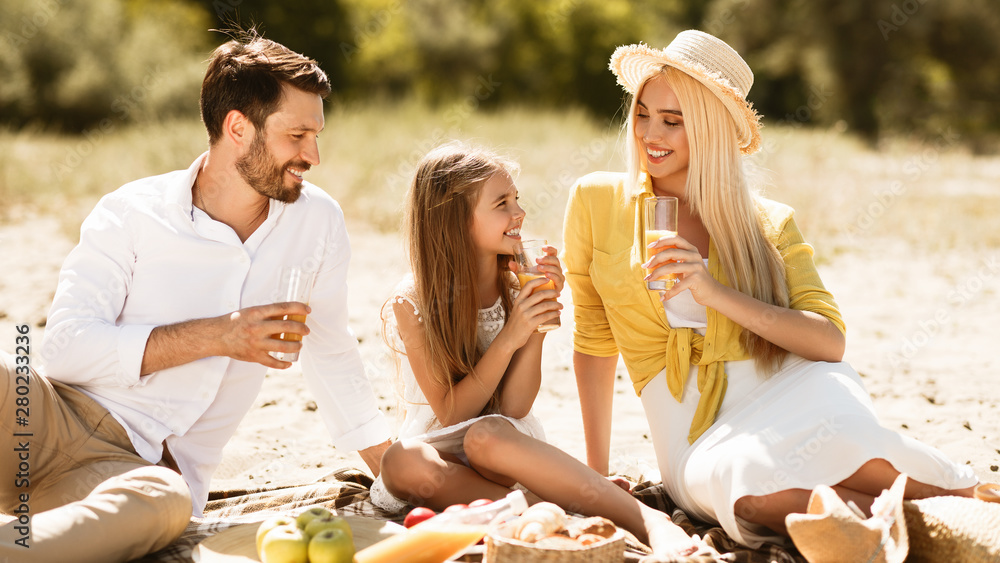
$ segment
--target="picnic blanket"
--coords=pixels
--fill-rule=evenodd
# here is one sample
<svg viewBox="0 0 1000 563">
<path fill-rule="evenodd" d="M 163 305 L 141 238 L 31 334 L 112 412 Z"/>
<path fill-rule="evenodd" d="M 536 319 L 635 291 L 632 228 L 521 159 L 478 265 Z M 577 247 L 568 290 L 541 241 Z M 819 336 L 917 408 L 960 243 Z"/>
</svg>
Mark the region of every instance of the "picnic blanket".
<svg viewBox="0 0 1000 563">
<path fill-rule="evenodd" d="M 306 506 L 321 505 L 343 514 L 350 514 L 401 523 L 409 509 L 398 512 L 388 512 L 374 505 L 369 499 L 369 489 L 373 482 L 371 477 L 356 468 L 346 468 L 335 471 L 311 484 L 212 491 L 203 518 L 193 518 L 180 538 L 167 548 L 134 561 L 141 563 L 193 563 L 192 553 L 199 542 L 230 527 L 251 522 L 259 522 L 273 515 L 292 513 Z M 646 481 L 633 487 L 633 495 L 645 504 L 670 514 L 672 519 L 690 534 L 697 534 L 721 555 L 683 558 L 675 561 L 706 563 L 721 561 L 736 563 L 800 563 L 806 561 L 796 550 L 775 545 L 766 545 L 755 551 L 735 542 L 718 526 L 692 520 L 671 501 L 660 484 Z M 651 551 L 630 534 L 626 533 L 625 561 L 638 562 Z M 480 561 L 480 555 L 470 555 L 461 560 L 472 563 Z"/>
</svg>

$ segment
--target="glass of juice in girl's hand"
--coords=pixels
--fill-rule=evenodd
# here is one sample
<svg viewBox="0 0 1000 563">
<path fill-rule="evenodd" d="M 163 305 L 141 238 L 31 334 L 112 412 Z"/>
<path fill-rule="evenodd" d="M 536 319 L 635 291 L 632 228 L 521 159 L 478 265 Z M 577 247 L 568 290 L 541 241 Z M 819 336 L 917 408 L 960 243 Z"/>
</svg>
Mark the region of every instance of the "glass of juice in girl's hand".
<svg viewBox="0 0 1000 563">
<path fill-rule="evenodd" d="M 668 196 L 657 196 L 648 198 L 644 202 L 644 227 L 644 263 L 649 261 L 655 254 L 665 249 L 666 247 L 650 249 L 649 245 L 664 237 L 677 235 L 678 213 L 678 198 Z M 646 288 L 651 291 L 664 291 L 671 288 L 676 281 L 676 274 L 670 274 L 662 278 L 646 281 Z"/>
<path fill-rule="evenodd" d="M 539 269 L 536 259 L 546 256 L 543 247 L 548 243 L 544 240 L 524 240 L 515 252 L 514 260 L 517 264 L 516 276 L 522 288 L 530 281 L 537 278 L 543 278 L 546 276 Z M 556 317 L 539 325 L 536 332 L 546 332 L 561 326 L 560 319 Z M 537 291 L 557 289 L 553 280 L 549 280 L 535 290 Z M 553 298 L 546 301 L 557 301 Z"/>
<path fill-rule="evenodd" d="M 316 277 L 316 272 L 297 267 L 282 267 L 280 271 L 279 283 L 275 303 L 290 302 L 298 302 L 308 305 L 311 293 Z M 299 352 L 271 352 L 272 356 L 279 360 L 293 362 L 298 359 Z M 302 335 L 294 333 L 282 333 L 271 336 L 275 339 L 287 341 L 302 341 Z M 290 320 L 305 323 L 306 315 L 283 315 L 285 316 L 274 317 L 273 320 Z"/>
</svg>

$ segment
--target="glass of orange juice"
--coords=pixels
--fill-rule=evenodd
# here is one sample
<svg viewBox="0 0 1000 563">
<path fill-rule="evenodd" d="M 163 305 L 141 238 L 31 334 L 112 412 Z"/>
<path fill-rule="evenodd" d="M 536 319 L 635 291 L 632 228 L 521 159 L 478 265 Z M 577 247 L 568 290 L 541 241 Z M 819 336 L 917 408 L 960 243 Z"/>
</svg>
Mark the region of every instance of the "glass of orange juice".
<svg viewBox="0 0 1000 563">
<path fill-rule="evenodd" d="M 308 305 L 312 289 L 315 282 L 317 272 L 307 270 L 300 267 L 287 267 L 281 267 L 275 302 L 298 302 Z M 279 360 L 293 362 L 298 360 L 299 352 L 271 352 L 272 356 Z M 294 333 L 280 333 L 271 336 L 275 339 L 286 341 L 302 341 L 302 335 Z M 285 315 L 272 318 L 276 320 L 290 320 L 305 323 L 306 315 Z"/>
<path fill-rule="evenodd" d="M 648 198 L 643 202 L 644 208 L 643 218 L 644 244 L 643 252 L 644 262 L 648 262 L 654 255 L 666 248 L 650 249 L 649 245 L 664 237 L 677 235 L 678 213 L 678 198 L 670 196 L 656 196 Z M 651 291 L 663 291 L 672 288 L 677 279 L 676 274 L 670 274 L 663 278 L 646 281 L 646 288 Z"/>
<path fill-rule="evenodd" d="M 540 270 L 536 260 L 546 255 L 543 248 L 548 242 L 540 240 L 524 240 L 515 252 L 514 260 L 517 264 L 516 274 L 521 287 L 525 286 L 530 280 L 546 277 Z M 556 317 L 539 325 L 536 331 L 541 332 L 551 331 L 561 326 L 560 319 Z M 556 290 L 554 280 L 549 280 L 536 290 Z M 547 301 L 557 301 L 553 297 Z"/>
</svg>

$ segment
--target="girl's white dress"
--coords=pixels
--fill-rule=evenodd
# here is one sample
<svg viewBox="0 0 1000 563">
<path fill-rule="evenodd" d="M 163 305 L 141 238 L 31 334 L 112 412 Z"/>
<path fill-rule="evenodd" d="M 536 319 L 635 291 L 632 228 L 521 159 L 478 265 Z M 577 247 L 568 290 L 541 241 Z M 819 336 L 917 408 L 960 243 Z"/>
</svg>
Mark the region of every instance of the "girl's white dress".
<svg viewBox="0 0 1000 563">
<path fill-rule="evenodd" d="M 517 419 L 497 414 L 478 417 L 443 428 L 424 396 L 405 357 L 400 363 L 403 388 L 402 393 L 402 408 L 406 411 L 398 435 L 398 441 L 420 441 L 431 445 L 439 451 L 456 455 L 468 465 L 463 448 L 464 437 L 468 429 L 474 422 L 487 418 L 494 417 L 506 420 L 522 433 L 540 440 L 546 439 L 540 422 L 531 412 L 523 418 Z M 505 323 L 505 316 L 500 297 L 492 306 L 478 311 L 477 337 L 480 351 L 485 351 L 500 332 Z M 372 486 L 370 496 L 373 503 L 386 510 L 396 512 L 404 509 L 409 503 L 395 497 L 387 490 L 379 477 Z M 408 302 L 414 309 L 418 321 L 422 322 L 422 313 L 416 297 L 412 277 L 408 277 L 394 290 L 393 299 L 399 303 Z M 390 331 L 395 332 L 394 326 Z"/>
<path fill-rule="evenodd" d="M 765 495 L 785 489 L 812 489 L 819 484 L 833 485 L 849 477 L 865 463 L 874 459 L 886 459 L 899 471 L 918 481 L 948 489 L 968 488 L 979 482 L 971 468 L 951 462 L 938 450 L 880 425 L 869 397 L 856 371 L 847 363 L 814 362 L 790 355 L 777 373 L 766 379 L 758 376 L 753 360 L 726 362 L 728 387 L 716 421 L 694 444 L 687 444 L 688 431 L 698 402 L 697 367 L 692 367 L 680 404 L 668 393 L 665 376 L 657 376 L 642 390 L 641 399 L 646 414 L 663 483 L 671 498 L 691 516 L 706 521 L 717 521 L 729 535 L 741 543 L 755 548 L 765 541 L 781 543 L 787 540 L 734 515 L 734 504 L 740 497 Z M 707 324 L 706 310 L 686 291 L 664 303 L 668 321 L 672 327 L 691 327 L 703 334 Z"/>
</svg>

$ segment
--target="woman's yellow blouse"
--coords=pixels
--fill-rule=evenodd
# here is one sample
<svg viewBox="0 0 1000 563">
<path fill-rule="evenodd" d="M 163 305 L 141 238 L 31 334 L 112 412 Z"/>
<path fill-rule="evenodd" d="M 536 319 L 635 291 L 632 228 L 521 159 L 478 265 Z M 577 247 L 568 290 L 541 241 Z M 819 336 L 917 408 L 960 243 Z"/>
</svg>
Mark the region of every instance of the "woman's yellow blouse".
<svg viewBox="0 0 1000 563">
<path fill-rule="evenodd" d="M 565 265 L 574 303 L 574 349 L 582 353 L 600 357 L 623 356 L 637 395 L 654 376 L 666 369 L 668 388 L 679 402 L 692 364 L 698 366 L 698 387 L 701 395 L 689 436 L 691 444 L 712 424 L 725 395 L 726 381 L 724 362 L 749 359 L 739 342 L 740 327 L 721 314 L 708 308 L 708 324 L 704 338 L 691 329 L 670 327 L 657 293 L 645 290 L 640 209 L 642 200 L 652 195 L 649 183 L 640 195 L 628 195 L 624 189 L 624 174 L 600 172 L 581 177 L 570 193 L 564 225 Z M 844 333 L 845 326 L 833 297 L 824 287 L 813 263 L 813 248 L 804 241 L 792 217 L 794 209 L 781 203 L 760 199 L 759 204 L 766 236 L 773 242 L 784 260 L 791 308 L 818 313 L 829 319 Z M 727 285 L 714 245 L 710 245 L 708 269 L 715 278 Z"/>
</svg>

